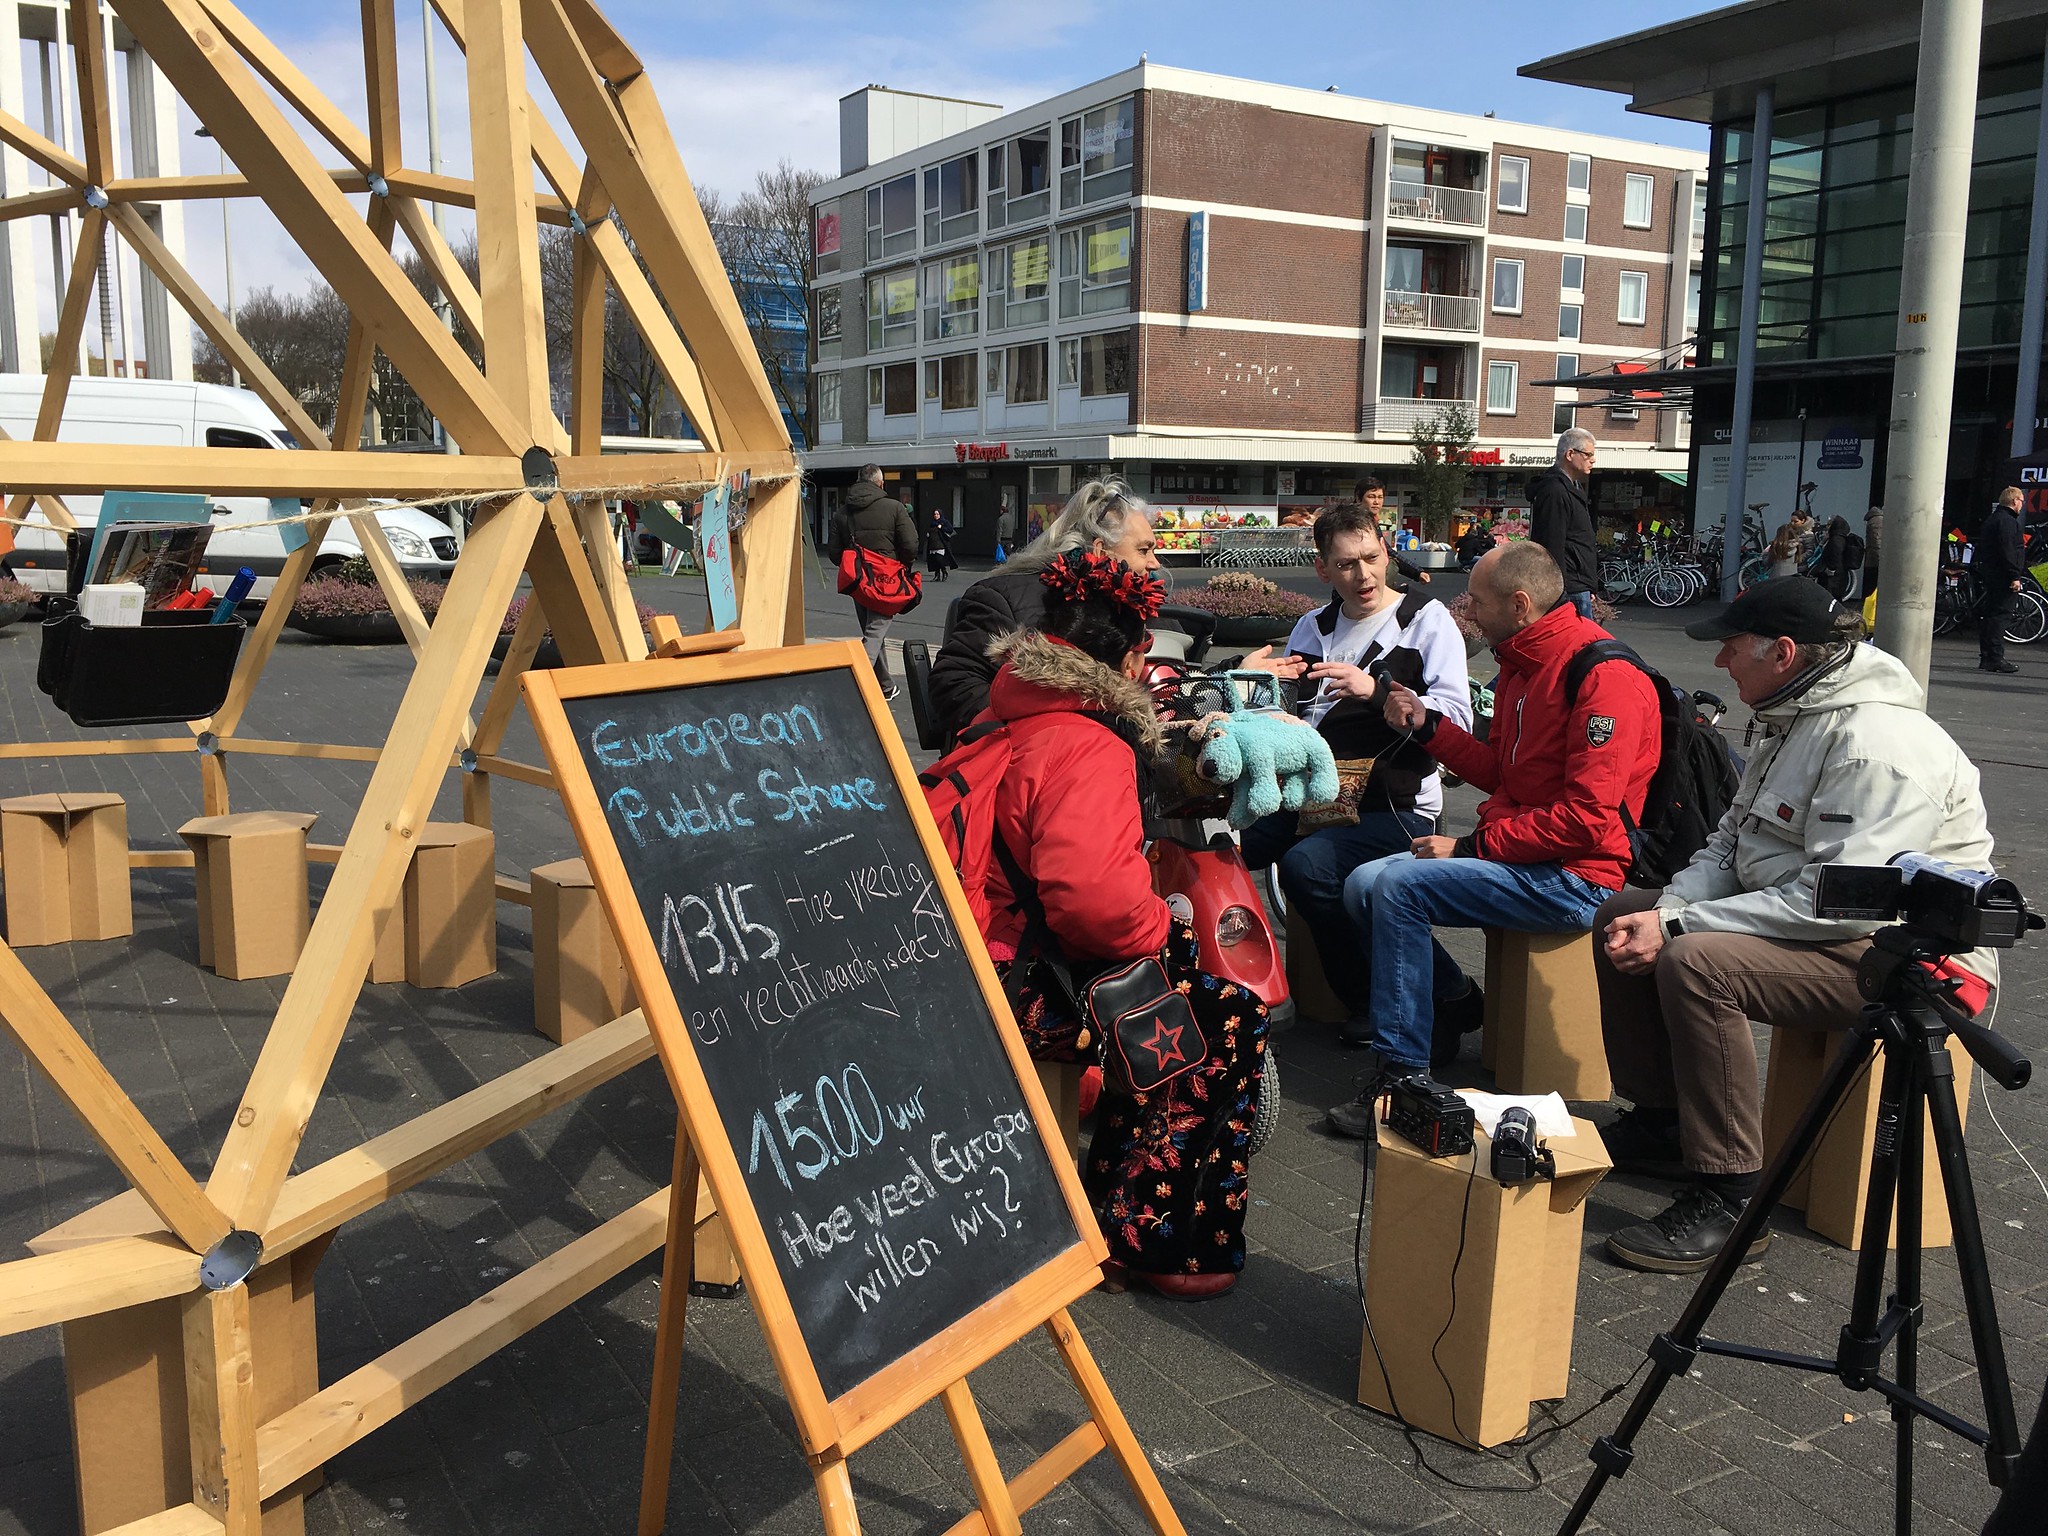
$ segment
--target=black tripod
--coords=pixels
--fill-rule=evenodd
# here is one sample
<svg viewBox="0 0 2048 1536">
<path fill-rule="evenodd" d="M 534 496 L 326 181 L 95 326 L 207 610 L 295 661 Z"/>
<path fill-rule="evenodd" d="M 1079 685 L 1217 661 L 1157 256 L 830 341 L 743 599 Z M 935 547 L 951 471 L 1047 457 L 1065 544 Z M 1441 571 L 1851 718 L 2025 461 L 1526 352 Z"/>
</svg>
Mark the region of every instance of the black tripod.
<svg viewBox="0 0 2048 1536">
<path fill-rule="evenodd" d="M 1560 1536 L 1577 1532 L 1609 1479 L 1626 1474 L 1634 1455 L 1632 1445 L 1668 1381 L 1687 1372 L 1702 1353 L 1834 1375 L 1853 1390 L 1875 1390 L 1891 1402 L 1896 1437 L 1895 1528 L 1899 1536 L 1912 1531 L 1912 1421 L 1921 1416 L 1984 1448 L 1990 1482 L 2003 1488 L 2018 1457 L 2020 1443 L 1946 1042 L 1953 1033 L 1981 1067 L 2006 1089 L 2024 1087 L 2032 1068 L 2004 1039 L 1965 1018 L 1922 964 L 1939 962 L 1947 952 L 1904 926 L 1879 931 L 1859 970 L 1859 988 L 1870 1003 L 1675 1326 L 1655 1339 L 1648 1352 L 1652 1371 L 1615 1430 L 1592 1447 L 1593 1474 L 1560 1528 Z M 1700 1331 L 1876 1046 L 1883 1052 L 1882 1087 L 1851 1314 L 1833 1359 L 1714 1340 Z M 1921 1318 L 1923 1110 L 1932 1117 L 1934 1155 L 1944 1184 L 1988 1429 L 1967 1422 L 1917 1394 L 1917 1344 Z M 1895 1290 L 1879 1312 L 1894 1213 L 1897 1237 Z M 1882 1352 L 1897 1342 L 1896 1379 L 1880 1374 Z"/>
</svg>

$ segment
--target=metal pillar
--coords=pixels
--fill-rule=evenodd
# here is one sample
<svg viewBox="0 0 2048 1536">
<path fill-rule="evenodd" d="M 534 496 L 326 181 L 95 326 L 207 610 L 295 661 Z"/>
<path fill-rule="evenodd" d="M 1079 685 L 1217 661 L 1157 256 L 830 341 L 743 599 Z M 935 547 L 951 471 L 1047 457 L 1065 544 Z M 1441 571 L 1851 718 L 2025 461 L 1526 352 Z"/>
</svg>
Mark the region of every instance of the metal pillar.
<svg viewBox="0 0 2048 1536">
<path fill-rule="evenodd" d="M 2044 53 L 2042 97 L 2035 163 L 2031 225 L 2011 441 L 2012 456 L 2021 457 L 2033 452 L 2034 425 L 2039 411 L 2038 389 L 2041 364 L 2044 307 L 2048 307 L 2048 53 Z"/>
<path fill-rule="evenodd" d="M 1924 690 L 1929 668 L 1953 394 L 1982 20 L 1982 0 L 1924 0 L 1914 115 L 1886 481 L 1883 574 L 1877 614 L 1877 643 L 1907 665 Z"/>
<path fill-rule="evenodd" d="M 1742 561 L 1742 544 L 1760 304 L 1761 271 L 1770 176 L 1770 155 L 1774 128 L 1775 84 L 1767 81 L 1758 87 L 1753 122 L 1742 286 L 1738 327 L 1735 390 L 1730 436 L 1730 465 L 1723 521 L 1722 597 L 1732 600 L 1737 589 Z"/>
</svg>

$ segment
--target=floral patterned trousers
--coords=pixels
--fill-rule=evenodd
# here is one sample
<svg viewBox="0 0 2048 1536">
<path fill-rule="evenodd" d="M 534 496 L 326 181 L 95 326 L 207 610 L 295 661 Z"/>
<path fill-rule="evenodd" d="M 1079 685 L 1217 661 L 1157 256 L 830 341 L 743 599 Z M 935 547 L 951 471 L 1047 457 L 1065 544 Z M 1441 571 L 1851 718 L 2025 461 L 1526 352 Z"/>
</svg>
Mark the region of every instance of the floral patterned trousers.
<svg viewBox="0 0 2048 1536">
<path fill-rule="evenodd" d="M 1104 1088 L 1092 1143 L 1082 1168 L 1083 1181 L 1115 1261 L 1151 1274 L 1235 1272 L 1243 1268 L 1250 1137 L 1266 1047 L 1267 1008 L 1255 994 L 1200 969 L 1198 940 L 1192 927 L 1177 920 L 1159 958 L 1169 978 L 1187 998 L 1209 1046 L 1203 1062 L 1153 1093 L 1124 1096 Z M 1098 1042 L 1078 1046 L 1080 1025 L 1059 982 L 1034 959 L 1011 986 L 1020 1027 L 1034 1059 L 1088 1064 L 1098 1060 Z"/>
</svg>

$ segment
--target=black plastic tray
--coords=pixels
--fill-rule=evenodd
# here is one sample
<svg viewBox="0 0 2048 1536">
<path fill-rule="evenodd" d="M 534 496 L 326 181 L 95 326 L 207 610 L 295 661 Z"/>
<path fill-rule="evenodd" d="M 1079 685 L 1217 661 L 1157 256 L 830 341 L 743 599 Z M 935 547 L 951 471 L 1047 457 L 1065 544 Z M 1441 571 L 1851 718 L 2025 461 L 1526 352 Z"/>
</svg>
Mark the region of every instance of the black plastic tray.
<svg viewBox="0 0 2048 1536">
<path fill-rule="evenodd" d="M 141 626 L 95 626 L 83 618 L 69 599 L 52 598 L 44 621 L 37 679 L 39 688 L 79 726 L 96 727 L 184 722 L 209 717 L 224 703 L 247 626 L 239 617 L 212 625 L 210 609 L 146 612 Z"/>
</svg>

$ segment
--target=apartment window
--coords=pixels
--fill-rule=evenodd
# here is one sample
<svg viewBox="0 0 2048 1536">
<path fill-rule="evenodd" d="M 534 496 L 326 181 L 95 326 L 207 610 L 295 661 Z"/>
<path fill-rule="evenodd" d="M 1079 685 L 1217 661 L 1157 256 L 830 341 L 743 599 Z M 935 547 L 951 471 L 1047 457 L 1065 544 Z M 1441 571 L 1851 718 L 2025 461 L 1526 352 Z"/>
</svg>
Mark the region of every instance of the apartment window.
<svg viewBox="0 0 2048 1536">
<path fill-rule="evenodd" d="M 1567 193 L 1587 197 L 1590 193 L 1591 157 L 1580 154 L 1570 154 L 1567 163 Z"/>
<path fill-rule="evenodd" d="M 1050 213 L 1051 129 L 1047 127 L 987 149 L 987 227 L 992 232 L 1013 224 L 1046 217 Z"/>
<path fill-rule="evenodd" d="M 916 242 L 916 177 L 907 173 L 903 177 L 866 189 L 866 260 L 870 263 L 915 250 Z"/>
<path fill-rule="evenodd" d="M 1564 210 L 1564 240 L 1583 243 L 1587 240 L 1588 210 L 1586 206 L 1581 204 L 1568 204 Z"/>
<path fill-rule="evenodd" d="M 895 272 L 871 275 L 868 280 L 868 346 L 870 350 L 915 343 L 916 336 L 917 281 L 915 268 Z"/>
<path fill-rule="evenodd" d="M 1059 313 L 1062 319 L 1126 310 L 1130 303 L 1130 265 L 1132 218 L 1128 215 L 1060 232 L 1061 251 Z"/>
<path fill-rule="evenodd" d="M 1080 390 L 1083 398 L 1127 394 L 1130 388 L 1131 362 L 1131 332 L 1116 331 L 1079 338 L 1078 357 Z"/>
<path fill-rule="evenodd" d="M 1585 257 L 1581 255 L 1564 255 L 1561 259 L 1561 289 L 1566 296 L 1582 295 L 1584 289 Z"/>
<path fill-rule="evenodd" d="M 980 198 L 979 181 L 980 152 L 973 152 L 924 170 L 925 243 L 930 246 L 974 235 L 979 229 Z"/>
<path fill-rule="evenodd" d="M 938 379 L 938 395 L 942 412 L 972 409 L 978 405 L 977 386 L 978 353 L 967 352 L 944 357 L 927 364 L 927 369 L 936 368 Z"/>
<path fill-rule="evenodd" d="M 988 328 L 994 330 L 1044 323 L 1050 318 L 1051 271 L 1051 236 L 1043 234 L 988 251 L 986 276 Z"/>
<path fill-rule="evenodd" d="M 1562 340 L 1579 340 L 1581 336 L 1582 308 L 1580 304 L 1562 304 L 1559 310 L 1558 336 Z"/>
<path fill-rule="evenodd" d="M 1060 382 L 1062 388 L 1077 388 L 1079 381 L 1079 341 L 1070 339 L 1060 341 Z"/>
<path fill-rule="evenodd" d="M 1625 177 L 1625 187 L 1623 221 L 1628 228 L 1649 229 L 1652 224 L 1653 177 L 1646 174 L 1630 174 Z"/>
<path fill-rule="evenodd" d="M 1520 314 L 1522 310 L 1523 275 L 1524 262 L 1518 259 L 1496 258 L 1493 264 L 1492 310 L 1499 313 Z"/>
<path fill-rule="evenodd" d="M 1495 415 L 1511 415 L 1515 413 L 1518 375 L 1518 364 L 1511 361 L 1489 361 L 1487 377 L 1487 413 Z"/>
<path fill-rule="evenodd" d="M 936 402 L 939 396 L 940 380 L 939 359 L 927 359 L 923 365 L 923 398 L 928 402 Z"/>
<path fill-rule="evenodd" d="M 1127 196 L 1131 190 L 1134 126 L 1134 97 L 1121 100 L 1061 123 L 1060 203 L 1063 208 L 1073 208 L 1110 198 Z"/>
<path fill-rule="evenodd" d="M 842 419 L 842 408 L 841 377 L 837 372 L 818 375 L 818 413 L 821 424 L 838 424 Z"/>
<path fill-rule="evenodd" d="M 1575 425 L 1575 413 L 1573 403 L 1577 398 L 1577 391 L 1560 389 L 1556 393 L 1556 402 L 1553 408 L 1553 433 L 1562 433 Z M 1581 360 L 1577 354 L 1560 354 L 1557 359 L 1554 377 L 1561 379 L 1570 378 L 1578 374 Z"/>
<path fill-rule="evenodd" d="M 1001 397 L 1004 393 L 1004 352 L 1000 349 L 994 349 L 987 353 L 987 377 L 984 393 L 990 397 Z"/>
<path fill-rule="evenodd" d="M 820 345 L 840 342 L 842 338 L 842 302 L 840 290 L 836 287 L 818 290 L 815 297 L 817 339 Z"/>
<path fill-rule="evenodd" d="M 1645 272 L 1624 271 L 1620 274 L 1617 318 L 1621 324 L 1640 325 L 1646 323 L 1648 276 Z"/>
<path fill-rule="evenodd" d="M 1036 342 L 1012 347 L 991 356 L 1003 356 L 1007 375 L 1007 402 L 1012 405 L 1041 404 L 1048 399 L 1048 343 Z"/>
<path fill-rule="evenodd" d="M 906 361 L 868 369 L 870 408 L 879 407 L 885 416 L 915 415 L 917 382 L 916 364 Z"/>
<path fill-rule="evenodd" d="M 981 257 L 970 249 L 960 255 L 926 265 L 924 272 L 925 309 L 924 336 L 927 341 L 949 339 L 977 334 L 980 326 L 981 300 Z"/>
<path fill-rule="evenodd" d="M 1687 336 L 1694 336 L 1698 332 L 1701 298 L 1701 272 L 1695 268 L 1689 275 L 1685 311 L 1685 332 Z"/>
<path fill-rule="evenodd" d="M 1522 214 L 1528 213 L 1528 189 L 1530 162 L 1527 158 L 1502 156 L 1497 161 L 1498 188 L 1497 205 L 1498 211 Z"/>
</svg>

